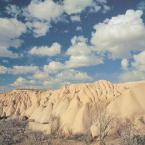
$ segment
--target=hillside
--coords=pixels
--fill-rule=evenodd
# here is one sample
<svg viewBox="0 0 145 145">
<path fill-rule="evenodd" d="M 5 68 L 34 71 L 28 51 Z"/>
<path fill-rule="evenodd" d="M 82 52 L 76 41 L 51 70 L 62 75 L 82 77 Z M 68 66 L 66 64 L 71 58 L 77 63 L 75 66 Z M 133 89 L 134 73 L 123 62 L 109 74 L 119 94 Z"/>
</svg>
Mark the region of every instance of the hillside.
<svg viewBox="0 0 145 145">
<path fill-rule="evenodd" d="M 137 119 L 141 117 L 144 118 L 145 112 L 145 81 L 117 84 L 113 84 L 110 82 L 103 80 L 92 83 L 80 84 L 74 84 L 66 85 L 59 89 L 55 90 L 40 91 L 38 90 L 14 90 L 10 92 L 4 94 L 0 94 L 0 117 L 9 117 L 14 118 L 18 116 L 20 117 L 24 117 L 29 119 L 29 126 L 32 130 L 41 131 L 47 134 L 50 134 L 54 132 L 59 129 L 61 133 L 66 135 L 75 134 L 86 134 L 90 129 L 93 125 L 94 121 L 97 120 L 98 113 L 97 109 L 99 105 L 97 104 L 101 104 L 106 105 L 107 113 L 116 118 L 121 118 L 122 121 L 128 118 L 131 120 L 135 118 L 141 127 L 140 123 Z"/>
</svg>

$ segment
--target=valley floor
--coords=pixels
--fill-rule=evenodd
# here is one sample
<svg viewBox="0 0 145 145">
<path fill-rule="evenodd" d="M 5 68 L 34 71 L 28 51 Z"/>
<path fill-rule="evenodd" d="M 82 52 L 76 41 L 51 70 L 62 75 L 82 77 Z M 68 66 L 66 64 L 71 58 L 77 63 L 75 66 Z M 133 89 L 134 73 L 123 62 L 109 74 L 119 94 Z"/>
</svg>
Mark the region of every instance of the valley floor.
<svg viewBox="0 0 145 145">
<path fill-rule="evenodd" d="M 0 122 L 0 145 L 98 145 L 95 140 L 93 142 L 92 138 L 88 138 L 88 136 L 80 136 L 66 137 L 62 137 L 60 138 L 55 135 L 45 135 L 40 132 L 36 132 L 32 131 L 27 128 L 27 123 L 29 123 L 25 120 L 11 119 L 7 118 L 9 119 L 1 119 Z M 116 143 L 114 144 L 111 142 L 106 145 L 117 145 Z"/>
</svg>

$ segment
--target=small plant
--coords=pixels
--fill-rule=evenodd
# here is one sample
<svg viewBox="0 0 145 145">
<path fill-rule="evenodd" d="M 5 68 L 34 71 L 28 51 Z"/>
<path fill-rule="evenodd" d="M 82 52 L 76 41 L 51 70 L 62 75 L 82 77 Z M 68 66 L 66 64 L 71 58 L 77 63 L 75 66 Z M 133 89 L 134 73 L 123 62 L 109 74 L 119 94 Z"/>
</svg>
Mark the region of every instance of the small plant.
<svg viewBox="0 0 145 145">
<path fill-rule="evenodd" d="M 126 120 L 124 124 L 122 125 L 120 129 L 120 134 L 119 132 L 121 140 L 121 145 L 139 145 L 137 141 L 137 138 L 135 136 L 135 131 L 136 133 L 134 126 L 131 122 L 130 120 Z"/>
<path fill-rule="evenodd" d="M 96 117 L 94 121 L 94 125 L 95 125 L 97 129 L 97 133 L 95 134 L 97 134 L 96 138 L 98 143 L 100 144 L 98 145 L 106 145 L 106 139 L 108 136 L 112 128 L 113 117 L 107 113 L 107 104 L 105 104 L 101 102 L 97 104 L 97 109 L 96 107 L 97 112 Z"/>
</svg>

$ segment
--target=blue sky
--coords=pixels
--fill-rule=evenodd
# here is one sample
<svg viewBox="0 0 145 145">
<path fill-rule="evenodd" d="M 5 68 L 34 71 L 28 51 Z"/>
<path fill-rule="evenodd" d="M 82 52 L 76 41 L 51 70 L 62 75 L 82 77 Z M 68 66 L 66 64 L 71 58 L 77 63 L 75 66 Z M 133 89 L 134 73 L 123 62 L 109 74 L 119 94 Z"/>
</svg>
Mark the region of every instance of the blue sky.
<svg viewBox="0 0 145 145">
<path fill-rule="evenodd" d="M 0 89 L 21 88 L 57 88 L 65 84 L 73 83 L 90 82 L 105 79 L 114 82 L 121 82 L 141 80 L 145 79 L 145 13 L 145 0 L 72 0 L 24 0 L 1 0 L 0 3 Z"/>
</svg>

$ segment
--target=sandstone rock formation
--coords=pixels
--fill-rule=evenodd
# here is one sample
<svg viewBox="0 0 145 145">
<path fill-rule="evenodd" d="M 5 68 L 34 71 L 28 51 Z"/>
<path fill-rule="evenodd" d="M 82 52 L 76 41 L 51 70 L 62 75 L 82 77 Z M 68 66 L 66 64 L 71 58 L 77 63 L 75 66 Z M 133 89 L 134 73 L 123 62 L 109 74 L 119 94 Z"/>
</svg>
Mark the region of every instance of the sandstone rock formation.
<svg viewBox="0 0 145 145">
<path fill-rule="evenodd" d="M 74 84 L 66 85 L 59 89 L 55 90 L 39 91 L 41 90 L 14 90 L 10 92 L 4 94 L 0 94 L 0 117 L 6 116 L 9 117 L 25 116 L 29 118 L 30 124 L 29 122 L 29 127 L 34 130 L 40 130 L 44 132 L 49 134 L 54 132 L 57 130 L 63 134 L 84 134 L 88 132 L 93 125 L 94 121 L 97 117 L 98 112 L 97 107 L 100 102 L 106 105 L 108 114 L 109 113 L 117 118 L 121 118 L 121 119 L 139 117 L 145 118 L 145 81 L 117 84 L 113 84 L 107 81 L 101 80 L 94 83 L 78 84 Z"/>
</svg>

